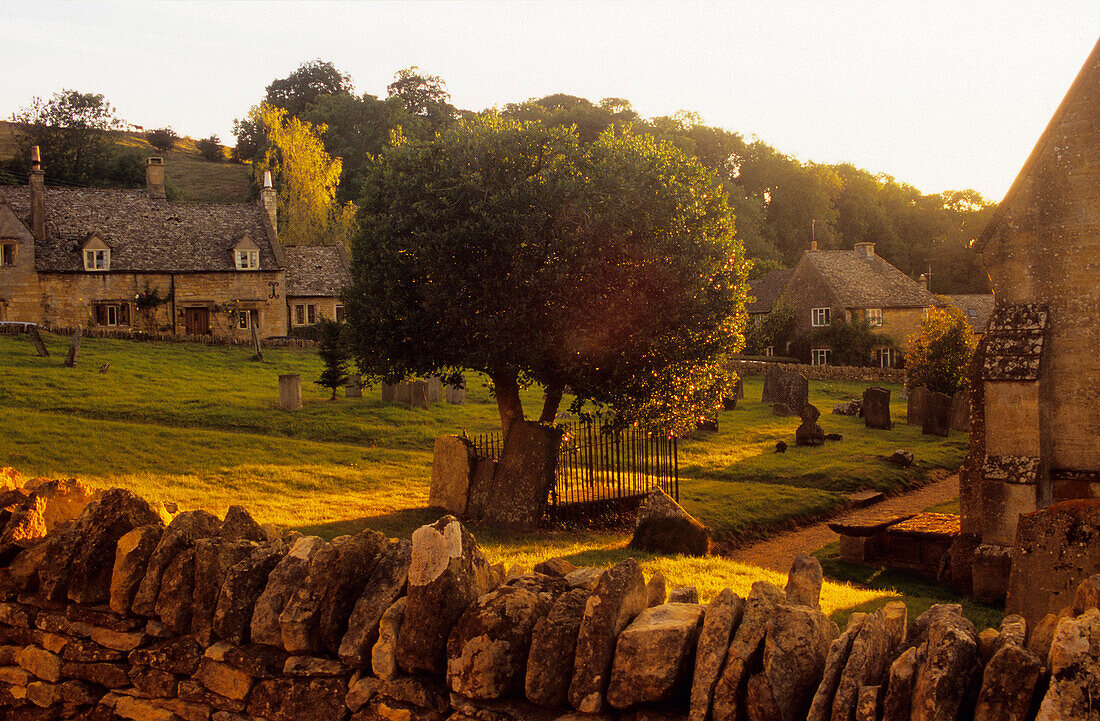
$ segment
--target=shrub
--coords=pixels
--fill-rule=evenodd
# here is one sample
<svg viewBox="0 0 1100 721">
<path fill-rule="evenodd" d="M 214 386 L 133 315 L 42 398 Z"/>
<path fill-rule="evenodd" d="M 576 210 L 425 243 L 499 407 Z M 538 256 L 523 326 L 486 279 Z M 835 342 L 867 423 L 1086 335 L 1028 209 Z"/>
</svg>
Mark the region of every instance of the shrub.
<svg viewBox="0 0 1100 721">
<path fill-rule="evenodd" d="M 795 327 L 795 314 L 793 308 L 787 305 L 777 305 L 771 312 L 766 315 L 758 322 L 751 320 L 746 324 L 745 337 L 745 344 L 742 353 L 746 355 L 758 355 L 763 356 L 767 347 L 772 345 L 774 354 L 786 353 L 788 344 L 792 338 Z"/>
<path fill-rule="evenodd" d="M 344 335 L 343 324 L 323 318 L 316 326 L 319 334 L 319 343 L 318 354 L 324 364 L 324 369 L 320 377 L 316 382 L 323 387 L 331 389 L 332 393 L 331 400 L 336 400 L 337 389 L 345 384 L 348 379 L 347 370 L 350 354 Z"/>
<path fill-rule="evenodd" d="M 953 394 L 963 387 L 967 368 L 973 355 L 975 341 L 969 324 L 960 310 L 951 306 L 943 308 L 931 308 L 921 324 L 921 332 L 908 339 L 905 358 L 906 378 L 906 387 L 910 389 L 922 386 L 933 391 L 949 394 Z"/>
<path fill-rule="evenodd" d="M 201 139 L 196 143 L 197 148 L 202 158 L 211 162 L 221 162 L 226 158 L 218 136 L 213 134 L 207 138 Z"/>
<path fill-rule="evenodd" d="M 179 139 L 179 137 L 171 127 L 164 127 L 145 132 L 145 139 L 155 148 L 163 152 L 170 150 Z"/>
<path fill-rule="evenodd" d="M 832 349 L 832 358 L 831 363 L 835 365 L 861 367 L 872 365 L 872 353 L 876 347 L 895 346 L 893 340 L 885 334 L 872 332 L 867 321 L 859 319 L 849 322 L 843 319 L 836 319 L 828 326 L 814 330 L 808 335 L 809 347 L 828 347 Z"/>
</svg>

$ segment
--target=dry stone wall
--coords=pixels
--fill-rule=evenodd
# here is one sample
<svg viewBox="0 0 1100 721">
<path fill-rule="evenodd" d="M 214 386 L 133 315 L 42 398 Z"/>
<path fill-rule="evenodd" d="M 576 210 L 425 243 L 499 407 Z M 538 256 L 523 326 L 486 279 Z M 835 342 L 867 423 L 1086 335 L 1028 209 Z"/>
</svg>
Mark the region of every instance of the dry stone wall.
<svg viewBox="0 0 1100 721">
<path fill-rule="evenodd" d="M 800 373 L 810 380 L 836 380 L 874 382 L 905 383 L 905 373 L 903 369 L 872 367 L 858 367 L 823 365 L 782 364 L 784 368 Z M 732 360 L 729 368 L 740 376 L 753 375 L 765 375 L 769 368 L 778 364 L 764 361 Z"/>
<path fill-rule="evenodd" d="M 1072 606 L 1030 628 L 1021 616 L 1006 617 L 1000 629 L 978 632 L 955 605 L 940 605 L 911 620 L 905 605 L 896 601 L 871 614 L 853 613 L 843 632 L 819 608 L 821 567 L 808 555 L 797 559 L 784 590 L 759 580 L 745 599 L 726 589 L 702 606 L 690 589 L 674 589 L 667 604 L 663 577 L 646 578 L 635 560 L 624 561 L 609 569 L 578 568 L 564 559 L 549 559 L 528 572 L 489 565 L 472 534 L 450 515 L 417 530 L 410 541 L 388 539 L 370 530 L 329 540 L 259 526 L 238 506 L 221 519 L 203 511 L 172 513 L 122 489 L 97 492 L 80 510 L 55 500 L 54 526 L 27 522 L 38 511 L 37 490 L 6 471 L 0 578 L 0 719 L 130 721 L 518 721 L 727 719 L 980 719 L 1051 719 L 1090 719 L 1100 681 L 1100 652 L 1093 641 L 1100 632 L 1100 575 L 1081 585 Z"/>
</svg>

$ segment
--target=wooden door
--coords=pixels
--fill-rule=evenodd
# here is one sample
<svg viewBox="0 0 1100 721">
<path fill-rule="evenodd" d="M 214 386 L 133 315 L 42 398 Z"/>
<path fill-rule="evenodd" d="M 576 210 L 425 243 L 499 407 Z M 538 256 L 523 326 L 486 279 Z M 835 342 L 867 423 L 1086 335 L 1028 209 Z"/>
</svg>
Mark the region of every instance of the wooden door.
<svg viewBox="0 0 1100 721">
<path fill-rule="evenodd" d="M 189 335 L 204 335 L 209 333 L 209 309 L 205 308 L 185 308 L 185 332 Z"/>
</svg>

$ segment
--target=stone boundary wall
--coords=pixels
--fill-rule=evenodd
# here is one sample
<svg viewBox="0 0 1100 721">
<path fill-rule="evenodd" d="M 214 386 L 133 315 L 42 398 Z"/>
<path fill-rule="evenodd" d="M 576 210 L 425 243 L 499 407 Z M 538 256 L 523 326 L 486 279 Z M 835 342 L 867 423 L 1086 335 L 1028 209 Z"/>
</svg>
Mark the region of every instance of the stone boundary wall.
<svg viewBox="0 0 1100 721">
<path fill-rule="evenodd" d="M 86 338 L 103 338 L 152 342 L 193 343 L 216 346 L 252 346 L 251 338 L 241 338 L 207 335 L 193 336 L 159 332 L 129 331 L 90 326 L 82 329 L 82 336 Z M 317 348 L 317 343 L 312 340 L 301 338 L 280 337 L 261 339 L 261 345 L 266 348 Z M 38 327 L 49 332 L 60 335 L 72 335 L 75 331 L 75 327 L 69 327 L 43 324 Z"/>
<path fill-rule="evenodd" d="M 838 380 L 901 383 L 905 382 L 905 373 L 903 369 L 871 367 L 857 367 L 822 365 L 783 364 L 785 368 L 796 370 L 812 380 Z M 776 364 L 763 361 L 736 360 L 730 361 L 730 368 L 740 375 L 764 375 L 769 367 Z"/>
<path fill-rule="evenodd" d="M 237 505 L 222 519 L 203 511 L 169 512 L 119 488 L 100 493 L 78 512 L 68 480 L 21 488 L 17 474 L 0 471 L 11 489 L 5 492 L 0 577 L 0 719 L 114 721 L 378 721 L 576 721 L 579 711 L 601 721 L 746 718 L 755 719 L 1025 719 L 1039 688 L 1043 719 L 1086 718 L 1100 662 L 1087 640 L 1100 634 L 1100 576 L 1082 584 L 1075 606 L 1028 629 L 1020 616 L 1007 616 L 999 629 L 978 632 L 955 605 L 938 605 L 914 620 L 900 601 L 869 614 L 853 613 L 843 632 L 818 609 L 822 569 L 809 555 L 797 558 L 784 590 L 759 580 L 745 599 L 725 589 L 704 606 L 693 589 L 667 590 L 659 573 L 647 579 L 633 559 L 607 569 L 577 568 L 564 559 L 549 559 L 528 572 L 489 565 L 470 532 L 450 515 L 417 530 L 410 541 L 387 539 L 371 530 L 329 541 L 259 526 Z"/>
</svg>

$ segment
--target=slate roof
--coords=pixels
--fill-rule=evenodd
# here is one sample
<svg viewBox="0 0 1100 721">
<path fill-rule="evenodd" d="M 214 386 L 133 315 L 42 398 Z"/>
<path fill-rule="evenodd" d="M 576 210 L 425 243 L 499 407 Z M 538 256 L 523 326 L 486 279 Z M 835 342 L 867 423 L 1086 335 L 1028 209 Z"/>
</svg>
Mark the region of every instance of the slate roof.
<svg viewBox="0 0 1100 721">
<path fill-rule="evenodd" d="M 993 312 L 995 298 L 993 294 L 967 294 L 963 295 L 943 296 L 951 305 L 960 309 L 963 313 L 974 332 L 979 334 L 984 332 L 990 316 Z"/>
<path fill-rule="evenodd" d="M 79 246 L 92 234 L 98 235 L 111 247 L 111 271 L 164 272 L 236 271 L 232 248 L 246 231 L 260 248 L 260 270 L 278 270 L 279 265 L 269 237 L 262 209 L 256 204 L 171 203 L 150 198 L 145 189 L 84 189 L 46 187 L 45 194 L 47 239 L 36 243 L 36 270 L 42 272 L 85 272 Z M 29 186 L 8 186 L 3 191 L 16 215 L 30 227 Z"/>
<path fill-rule="evenodd" d="M 746 309 L 750 314 L 759 313 L 767 313 L 771 311 L 775 303 L 793 272 L 793 269 L 777 269 L 758 279 L 750 281 L 749 296 L 756 300 L 746 303 Z"/>
<path fill-rule="evenodd" d="M 333 245 L 326 246 L 288 246 L 284 248 L 286 275 L 286 295 L 306 297 L 337 297 L 350 282 L 347 260 L 343 248 Z"/>
<path fill-rule="evenodd" d="M 836 294 L 839 305 L 846 308 L 903 308 L 941 306 L 945 303 L 895 267 L 877 255 L 866 257 L 854 250 L 813 250 L 805 252 L 803 256 L 820 274 Z"/>
</svg>

